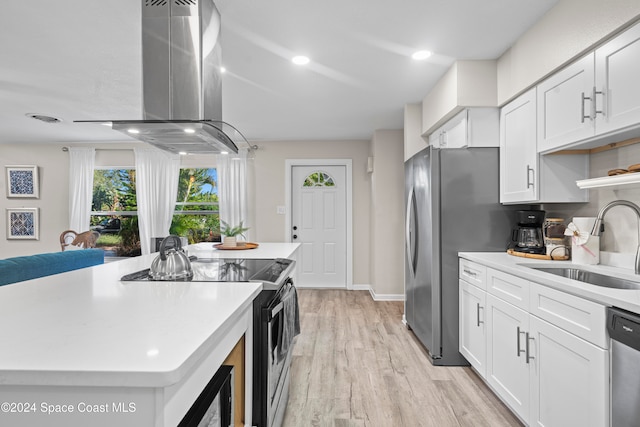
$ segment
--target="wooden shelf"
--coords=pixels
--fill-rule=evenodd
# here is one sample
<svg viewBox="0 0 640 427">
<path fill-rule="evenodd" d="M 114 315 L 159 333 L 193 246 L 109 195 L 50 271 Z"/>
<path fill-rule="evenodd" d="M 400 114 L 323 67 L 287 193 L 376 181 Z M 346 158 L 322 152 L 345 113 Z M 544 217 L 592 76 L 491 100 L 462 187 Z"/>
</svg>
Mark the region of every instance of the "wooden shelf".
<svg viewBox="0 0 640 427">
<path fill-rule="evenodd" d="M 612 176 L 594 178 L 576 181 L 577 186 L 581 189 L 621 186 L 630 185 L 640 185 L 640 173 L 628 173 L 624 174 Z"/>
</svg>

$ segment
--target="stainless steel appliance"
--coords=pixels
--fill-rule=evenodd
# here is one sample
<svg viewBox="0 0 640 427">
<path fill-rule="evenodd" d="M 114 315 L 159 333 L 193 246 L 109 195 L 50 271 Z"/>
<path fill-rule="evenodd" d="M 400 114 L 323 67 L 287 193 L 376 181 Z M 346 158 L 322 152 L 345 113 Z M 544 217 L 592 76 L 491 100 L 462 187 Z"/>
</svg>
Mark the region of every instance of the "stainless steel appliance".
<svg viewBox="0 0 640 427">
<path fill-rule="evenodd" d="M 233 407 L 234 409 L 233 392 L 233 366 L 222 365 L 218 370 L 206 386 L 177 427 L 199 427 L 203 426 L 212 427 L 229 427 L 234 426 Z"/>
<path fill-rule="evenodd" d="M 517 213 L 518 228 L 514 229 L 513 236 L 514 245 L 513 249 L 518 252 L 537 254 L 545 254 L 546 251 L 544 243 L 543 226 L 545 218 L 545 211 L 539 210 L 520 210 Z"/>
<path fill-rule="evenodd" d="M 95 120 L 75 121 L 110 124 L 113 129 L 133 138 L 141 140 L 166 151 L 177 154 L 185 152 L 190 154 L 238 152 L 238 144 L 249 145 L 243 135 L 234 127 L 222 121 L 222 58 L 220 38 L 221 18 L 213 0 L 159 1 L 141 0 L 141 29 L 143 101 L 142 117 L 114 117 L 109 120 Z"/>
<path fill-rule="evenodd" d="M 640 420 L 640 372 L 638 368 L 640 364 L 640 315 L 617 308 L 610 307 L 607 311 L 607 329 L 611 338 L 611 427 L 638 427 Z"/>
<path fill-rule="evenodd" d="M 437 149 L 429 146 L 405 162 L 406 216 L 405 280 L 405 314 L 406 322 L 416 336 L 427 349 L 434 365 L 468 365 L 458 350 L 458 251 L 505 251 L 509 242 L 517 206 L 502 206 L 499 202 L 499 161 L 498 148 Z"/>
<path fill-rule="evenodd" d="M 252 425 L 258 427 L 276 427 L 282 424 L 289 394 L 291 355 L 294 336 L 300 332 L 297 293 L 291 276 L 296 262 L 289 259 L 206 259 L 190 257 L 193 276 L 181 279 L 185 281 L 208 282 L 235 282 L 254 281 L 263 283 L 263 289 L 253 302 L 253 395 L 252 404 L 253 416 Z M 122 281 L 154 281 L 149 268 L 123 276 Z"/>
</svg>

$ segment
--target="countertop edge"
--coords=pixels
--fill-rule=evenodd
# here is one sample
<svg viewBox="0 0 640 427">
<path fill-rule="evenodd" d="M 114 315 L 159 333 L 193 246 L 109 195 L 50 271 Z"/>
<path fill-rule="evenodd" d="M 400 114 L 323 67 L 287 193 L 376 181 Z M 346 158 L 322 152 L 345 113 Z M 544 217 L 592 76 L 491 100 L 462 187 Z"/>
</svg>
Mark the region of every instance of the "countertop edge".
<svg viewBox="0 0 640 427">
<path fill-rule="evenodd" d="M 528 266 L 550 267 L 567 266 L 574 266 L 592 271 L 619 277 L 640 281 L 640 277 L 635 276 L 631 270 L 623 269 L 601 265 L 581 265 L 575 264 L 570 261 L 554 261 L 538 260 L 527 258 L 517 257 L 500 252 L 459 252 L 459 257 L 534 282 L 607 306 L 614 306 L 640 314 L 640 290 L 616 289 L 597 286 L 528 268 Z"/>
</svg>

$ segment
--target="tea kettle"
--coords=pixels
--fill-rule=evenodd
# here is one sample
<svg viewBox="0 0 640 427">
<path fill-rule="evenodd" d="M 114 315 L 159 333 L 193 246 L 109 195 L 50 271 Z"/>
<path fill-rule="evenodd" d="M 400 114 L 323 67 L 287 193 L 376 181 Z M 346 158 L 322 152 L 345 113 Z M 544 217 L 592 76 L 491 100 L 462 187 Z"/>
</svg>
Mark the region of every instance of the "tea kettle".
<svg viewBox="0 0 640 427">
<path fill-rule="evenodd" d="M 175 235 L 169 235 L 162 240 L 159 250 L 159 254 L 152 263 L 149 274 L 153 280 L 171 281 L 190 280 L 193 276 L 191 262 L 189 258 L 182 249 L 182 244 L 180 238 Z M 167 248 L 168 242 L 174 242 L 173 246 Z"/>
</svg>

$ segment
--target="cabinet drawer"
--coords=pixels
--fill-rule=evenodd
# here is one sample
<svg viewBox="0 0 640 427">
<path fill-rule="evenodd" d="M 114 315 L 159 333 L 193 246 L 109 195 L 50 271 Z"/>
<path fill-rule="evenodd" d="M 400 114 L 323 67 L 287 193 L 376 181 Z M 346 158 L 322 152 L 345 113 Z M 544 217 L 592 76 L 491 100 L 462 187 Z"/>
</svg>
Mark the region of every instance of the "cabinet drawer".
<svg viewBox="0 0 640 427">
<path fill-rule="evenodd" d="M 606 307 L 602 305 L 567 293 L 532 282 L 530 286 L 530 301 L 529 312 L 534 315 L 551 323 L 577 336 L 602 348 L 608 348 L 608 343 L 606 331 Z"/>
<path fill-rule="evenodd" d="M 465 259 L 459 259 L 459 278 L 482 289 L 486 290 L 486 267 L 482 265 L 476 263 Z"/>
<path fill-rule="evenodd" d="M 495 296 L 524 310 L 529 310 L 529 283 L 527 280 L 489 268 L 487 268 L 486 277 L 486 290 Z"/>
</svg>

